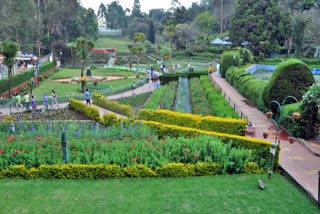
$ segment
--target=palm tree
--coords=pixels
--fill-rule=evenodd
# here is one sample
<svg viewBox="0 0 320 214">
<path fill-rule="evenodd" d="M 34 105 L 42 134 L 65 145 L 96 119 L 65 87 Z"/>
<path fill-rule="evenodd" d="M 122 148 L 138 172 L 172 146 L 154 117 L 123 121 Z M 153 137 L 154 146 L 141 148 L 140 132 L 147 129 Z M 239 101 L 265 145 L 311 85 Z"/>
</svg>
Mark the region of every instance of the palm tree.
<svg viewBox="0 0 320 214">
<path fill-rule="evenodd" d="M 77 50 L 76 51 L 77 48 L 75 43 L 73 42 L 69 43 L 68 42 L 67 46 L 71 51 L 72 64 L 72 68 L 74 68 L 74 57 L 75 53 Z"/>
<path fill-rule="evenodd" d="M 141 55 L 144 51 L 143 41 L 145 40 L 145 34 L 143 33 L 135 33 L 134 41 L 132 43 L 132 48 L 130 49 L 131 53 L 136 55 L 137 57 L 136 74 L 136 78 L 139 78 L 139 60 Z"/>
<path fill-rule="evenodd" d="M 90 50 L 94 48 L 94 43 L 90 40 L 88 40 L 82 37 L 79 37 L 75 42 L 76 50 L 78 51 L 78 55 L 80 55 L 81 63 L 81 93 L 84 93 L 84 85 L 83 76 L 83 72 L 85 68 L 85 64 L 87 59 L 88 53 Z"/>
<path fill-rule="evenodd" d="M 1 47 L 2 45 L 0 52 L 4 57 L 3 64 L 7 66 L 8 68 L 8 76 L 9 84 L 8 82 L 9 96 L 9 100 L 11 97 L 11 82 L 12 70 L 13 66 L 15 63 L 15 58 L 18 51 L 18 46 L 15 42 L 9 41 L 5 41 L 1 43 Z"/>
<path fill-rule="evenodd" d="M 170 50 L 169 54 L 170 62 L 170 69 L 171 67 L 171 57 L 172 47 L 173 37 L 175 33 L 177 30 L 175 22 L 173 20 L 169 20 L 167 23 L 167 24 L 165 28 L 166 33 L 167 33 L 170 38 Z"/>
</svg>

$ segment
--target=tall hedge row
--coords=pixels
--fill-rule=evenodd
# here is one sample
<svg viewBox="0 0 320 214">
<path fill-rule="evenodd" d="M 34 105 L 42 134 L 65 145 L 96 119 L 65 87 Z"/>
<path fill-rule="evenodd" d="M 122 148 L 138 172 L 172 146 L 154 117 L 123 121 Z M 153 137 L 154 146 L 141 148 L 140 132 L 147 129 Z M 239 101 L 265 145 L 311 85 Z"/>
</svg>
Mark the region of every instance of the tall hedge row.
<svg viewBox="0 0 320 214">
<path fill-rule="evenodd" d="M 187 77 L 189 79 L 195 77 L 201 78 L 200 77 L 200 76 L 209 74 L 207 70 L 198 70 L 200 71 L 188 72 L 184 72 L 168 73 L 164 73 L 164 74 L 159 76 L 160 84 L 163 85 L 167 84 L 172 81 L 178 81 L 179 79 L 179 77 Z"/>
<path fill-rule="evenodd" d="M 232 66 L 227 70 L 226 74 L 226 78 L 225 79 L 232 85 L 245 97 L 254 105 L 259 109 L 262 110 L 267 110 L 267 109 L 262 98 L 262 94 L 267 84 L 267 82 L 263 80 L 256 79 L 252 74 L 244 69 L 237 67 Z"/>
<path fill-rule="evenodd" d="M 11 85 L 11 87 L 12 89 L 28 81 L 30 81 L 34 74 L 34 73 L 33 69 L 29 70 L 28 70 L 16 75 L 12 76 Z M 39 72 L 41 76 L 43 74 L 54 68 L 54 64 L 53 62 L 49 62 L 44 64 L 39 67 Z M 5 79 L 0 80 L 0 93 L 4 93 L 4 92 L 8 91 L 8 78 L 3 78 Z"/>
<path fill-rule="evenodd" d="M 222 58 L 221 65 L 221 72 L 220 72 L 222 77 L 225 78 L 226 71 L 227 71 L 229 67 L 233 65 L 234 66 L 239 66 L 240 60 L 240 56 L 239 52 L 231 52 L 229 53 L 225 53 Z M 235 56 L 235 60 L 234 58 Z"/>
<path fill-rule="evenodd" d="M 262 96 L 266 106 L 271 107 L 270 102 L 274 100 L 281 102 L 288 96 L 293 96 L 300 100 L 302 99 L 303 94 L 305 94 L 310 86 L 315 82 L 313 75 L 311 71 L 307 65 L 299 60 L 291 59 L 279 65 L 273 73 L 270 79 L 263 92 Z M 291 99 L 290 102 L 294 102 Z"/>
</svg>

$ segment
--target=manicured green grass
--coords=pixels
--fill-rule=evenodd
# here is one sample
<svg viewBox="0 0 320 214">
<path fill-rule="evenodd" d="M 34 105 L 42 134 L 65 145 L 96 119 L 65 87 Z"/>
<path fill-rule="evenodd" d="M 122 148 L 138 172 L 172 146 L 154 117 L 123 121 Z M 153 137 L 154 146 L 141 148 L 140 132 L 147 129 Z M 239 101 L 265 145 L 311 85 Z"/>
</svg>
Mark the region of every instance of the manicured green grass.
<svg viewBox="0 0 320 214">
<path fill-rule="evenodd" d="M 285 178 L 275 173 L 269 182 L 266 175 L 242 175 L 222 176 L 175 178 L 135 179 L 78 180 L 14 180 L 6 179 L 0 180 L 1 189 L 0 194 L 0 205 L 2 213 L 30 213 L 34 214 L 41 213 L 160 213 L 255 213 L 271 213 L 292 214 L 309 213 L 307 214 L 319 213 L 317 207 L 301 191 Z M 258 179 L 263 179 L 269 188 L 263 190 L 258 189 Z"/>
<path fill-rule="evenodd" d="M 97 69 L 91 70 L 92 75 L 99 76 L 123 76 L 125 77 L 130 76 L 134 76 L 136 75 L 135 71 L 128 71 L 117 69 L 110 69 L 107 68 L 103 69 Z M 65 68 L 58 72 L 57 72 L 51 76 L 50 75 L 50 79 L 61 79 L 70 78 L 78 76 L 78 78 L 81 74 L 81 72 L 80 68 L 74 68 L 76 69 L 69 68 Z M 84 74 L 86 77 L 86 70 L 85 68 Z"/>
<path fill-rule="evenodd" d="M 125 38 L 124 37 L 111 37 L 111 36 L 109 37 L 103 37 L 98 39 L 95 43 L 95 48 L 114 48 L 118 50 L 118 53 L 130 53 L 130 51 L 128 48 L 128 44 L 130 44 L 132 43 Z M 119 38 L 121 39 L 119 40 L 118 38 Z"/>
</svg>

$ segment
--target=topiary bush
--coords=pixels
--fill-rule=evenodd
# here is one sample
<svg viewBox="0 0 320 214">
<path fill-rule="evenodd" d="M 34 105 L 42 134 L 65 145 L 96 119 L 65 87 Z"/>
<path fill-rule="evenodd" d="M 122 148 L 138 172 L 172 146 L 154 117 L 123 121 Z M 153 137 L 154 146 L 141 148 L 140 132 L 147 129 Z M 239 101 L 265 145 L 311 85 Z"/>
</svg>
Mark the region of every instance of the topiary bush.
<svg viewBox="0 0 320 214">
<path fill-rule="evenodd" d="M 240 60 L 240 56 L 239 52 L 232 52 L 228 53 L 225 53 L 222 58 L 221 65 L 221 75 L 224 79 L 225 77 L 226 71 L 227 71 L 229 67 L 233 65 L 235 66 L 239 66 Z M 234 60 L 234 55 L 235 57 L 235 63 Z"/>
<path fill-rule="evenodd" d="M 241 57 L 243 60 L 243 64 L 249 63 L 253 63 L 253 56 L 250 50 L 249 50 L 245 48 L 241 49 L 240 53 Z"/>
<path fill-rule="evenodd" d="M 315 82 L 313 75 L 311 71 L 307 65 L 299 60 L 291 59 L 279 65 L 273 73 L 270 79 L 263 92 L 262 96 L 266 106 L 270 108 L 275 108 L 275 105 L 271 105 L 270 102 L 274 100 L 281 102 L 288 96 L 293 96 L 300 100 L 301 100 L 303 95 L 307 92 L 308 88 Z M 289 103 L 295 101 L 292 99 L 288 99 Z"/>
</svg>

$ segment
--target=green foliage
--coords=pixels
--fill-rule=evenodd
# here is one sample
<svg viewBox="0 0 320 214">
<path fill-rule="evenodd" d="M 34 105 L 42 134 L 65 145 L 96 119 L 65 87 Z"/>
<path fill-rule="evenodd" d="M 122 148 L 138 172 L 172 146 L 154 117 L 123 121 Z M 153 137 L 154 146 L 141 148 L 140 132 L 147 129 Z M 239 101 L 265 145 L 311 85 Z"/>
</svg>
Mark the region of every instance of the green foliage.
<svg viewBox="0 0 320 214">
<path fill-rule="evenodd" d="M 267 111 L 269 109 L 267 109 L 263 100 L 262 97 L 263 92 L 267 84 L 268 83 L 263 80 L 259 80 L 255 78 L 252 74 L 244 69 L 239 68 L 231 66 L 227 71 L 226 74 L 226 80 L 238 90 L 240 94 L 241 94 L 249 100 L 254 105 L 259 109 L 263 111 Z"/>
<path fill-rule="evenodd" d="M 240 54 L 242 59 L 243 59 L 243 64 L 249 63 L 253 63 L 253 56 L 250 50 L 249 50 L 245 48 L 244 48 L 240 50 Z M 242 64 L 241 62 L 240 64 Z"/>
<path fill-rule="evenodd" d="M 281 103 L 287 96 L 293 96 L 300 100 L 302 99 L 303 94 L 307 92 L 308 89 L 315 81 L 312 73 L 307 65 L 298 60 L 291 59 L 283 63 L 277 67 L 265 88 L 263 92 L 263 98 L 265 105 L 271 107 L 270 103 L 273 99 Z M 289 100 L 291 103 L 295 100 Z"/>
<path fill-rule="evenodd" d="M 220 72 L 222 77 L 225 78 L 226 72 L 230 66 L 239 66 L 240 55 L 239 52 L 230 52 L 232 53 L 227 53 L 223 54 L 221 64 L 221 72 Z"/>
<path fill-rule="evenodd" d="M 183 177 L 192 176 L 195 174 L 194 169 L 194 165 L 190 164 L 185 164 L 181 163 L 175 164 L 170 163 L 165 165 L 164 165 L 161 167 L 157 167 L 155 171 L 160 177 Z"/>
<path fill-rule="evenodd" d="M 197 17 L 197 23 L 202 31 L 208 34 L 212 34 L 218 32 L 219 30 L 219 24 L 217 19 L 210 14 L 212 13 L 207 11 L 202 13 Z"/>
<path fill-rule="evenodd" d="M 259 164 L 257 164 L 254 162 L 248 162 L 246 165 L 245 169 L 244 170 L 245 173 L 250 174 L 262 174 L 266 172 L 263 168 L 260 169 L 258 165 Z"/>
<path fill-rule="evenodd" d="M 110 111 L 115 112 L 119 114 L 124 115 L 130 118 L 134 118 L 135 116 L 134 110 L 128 105 L 120 104 L 118 102 L 109 100 L 101 95 L 102 94 L 95 93 L 93 98 L 92 103 Z"/>
<path fill-rule="evenodd" d="M 150 96 L 150 93 L 142 93 L 144 94 L 134 95 L 136 96 L 127 97 L 116 100 L 119 104 L 124 104 L 129 105 L 133 107 L 139 107 L 143 106 L 146 101 Z"/>
<path fill-rule="evenodd" d="M 227 118 L 223 118 L 207 116 L 204 117 L 200 115 L 187 114 L 176 112 L 165 110 L 152 110 L 142 109 L 139 114 L 139 119 L 150 121 L 156 121 L 156 122 L 184 127 L 188 127 L 208 131 L 213 131 L 221 133 L 225 133 L 239 135 L 244 135 L 244 131 L 247 121 L 245 120 Z"/>
<path fill-rule="evenodd" d="M 165 85 L 163 86 L 158 88 L 154 91 L 150 97 L 150 98 L 146 103 L 144 107 L 147 109 L 157 109 L 165 92 L 167 88 L 167 85 Z"/>
<path fill-rule="evenodd" d="M 185 77 L 189 78 L 189 79 L 194 77 L 198 77 L 198 78 L 203 75 L 207 75 L 208 71 L 206 70 L 197 70 L 199 71 L 189 72 L 184 72 L 166 73 L 164 74 L 159 76 L 160 84 L 163 85 L 167 84 L 172 81 L 178 81 L 179 79 L 179 77 Z"/>
<path fill-rule="evenodd" d="M 70 99 L 69 102 L 69 107 L 82 114 L 94 121 L 99 122 L 100 122 L 100 114 L 97 108 L 89 106 L 79 101 L 72 99 Z"/>
<path fill-rule="evenodd" d="M 25 71 L 20 74 L 15 74 L 17 75 L 12 76 L 11 83 L 12 88 L 18 87 L 20 85 L 31 80 L 34 76 L 34 71 L 32 70 L 29 70 Z M 40 75 L 45 73 L 49 71 L 54 68 L 54 64 L 53 62 L 49 62 L 40 66 L 39 69 Z M 8 91 L 8 78 L 3 78 L 5 79 L 0 80 L 0 93 L 4 93 L 4 92 Z"/>
<path fill-rule="evenodd" d="M 279 52 L 279 45 L 282 45 L 286 39 L 287 34 L 290 30 L 290 19 L 286 19 L 290 14 L 282 14 L 277 0 L 268 0 L 270 1 L 258 0 L 253 2 L 250 0 L 238 0 L 237 3 L 234 15 L 233 16 L 232 23 L 230 31 L 230 39 L 235 46 L 240 46 L 243 41 L 250 42 L 255 49 L 256 53 L 262 52 L 266 54 L 269 54 L 273 52 Z"/>
<path fill-rule="evenodd" d="M 204 115 L 212 115 L 211 105 L 210 104 L 206 96 L 206 94 L 204 90 L 205 89 L 202 85 L 199 78 L 193 77 L 195 78 L 191 78 L 189 82 L 189 86 L 191 90 L 190 92 L 191 100 L 192 112 L 193 114 Z"/>
<path fill-rule="evenodd" d="M 225 99 L 221 94 L 219 90 L 217 90 L 212 82 L 208 76 L 201 76 L 201 79 L 200 77 L 202 87 L 205 91 L 205 93 L 210 103 L 210 106 L 212 110 L 212 116 L 220 117 L 225 118 L 239 118 L 238 114 L 235 111 L 228 103 Z"/>
<path fill-rule="evenodd" d="M 163 109 L 172 110 L 173 108 L 176 95 L 176 93 L 178 82 L 176 81 L 172 82 L 171 81 L 168 85 L 167 90 L 164 96 L 163 97 L 160 108 Z"/>
<path fill-rule="evenodd" d="M 103 119 L 102 123 L 106 126 L 110 126 L 114 124 L 117 120 L 117 116 L 113 113 L 108 113 L 103 115 Z"/>
</svg>

